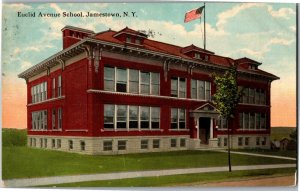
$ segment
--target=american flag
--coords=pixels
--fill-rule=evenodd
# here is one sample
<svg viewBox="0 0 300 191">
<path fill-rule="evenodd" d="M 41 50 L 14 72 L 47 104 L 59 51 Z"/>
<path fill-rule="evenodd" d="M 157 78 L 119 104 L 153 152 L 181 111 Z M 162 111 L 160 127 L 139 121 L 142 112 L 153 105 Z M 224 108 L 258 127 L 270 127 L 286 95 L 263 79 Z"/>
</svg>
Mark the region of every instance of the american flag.
<svg viewBox="0 0 300 191">
<path fill-rule="evenodd" d="M 185 16 L 184 22 L 186 23 L 199 18 L 201 17 L 203 9 L 204 9 L 204 6 L 201 7 L 197 9 L 192 10 L 186 13 Z"/>
</svg>

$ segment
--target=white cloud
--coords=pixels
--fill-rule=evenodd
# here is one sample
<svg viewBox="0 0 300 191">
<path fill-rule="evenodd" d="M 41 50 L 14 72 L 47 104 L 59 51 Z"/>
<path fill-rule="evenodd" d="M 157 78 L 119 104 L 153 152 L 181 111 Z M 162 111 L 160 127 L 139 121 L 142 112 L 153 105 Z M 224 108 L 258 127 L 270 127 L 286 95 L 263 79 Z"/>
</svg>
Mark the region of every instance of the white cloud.
<svg viewBox="0 0 300 191">
<path fill-rule="evenodd" d="M 32 66 L 32 63 L 31 63 L 27 61 L 23 61 L 21 64 L 21 69 L 26 69 Z"/>
<path fill-rule="evenodd" d="M 292 32 L 296 32 L 296 26 L 291 26 L 289 27 Z"/>
<path fill-rule="evenodd" d="M 12 4 L 4 3 L 3 6 L 3 8 L 8 9 L 12 9 L 17 11 L 26 10 L 24 9 L 29 9 L 33 8 L 31 6 L 20 3 L 16 4 Z"/>
<path fill-rule="evenodd" d="M 281 8 L 277 11 L 272 9 L 274 8 L 272 6 L 268 6 L 267 9 L 270 15 L 277 18 L 284 18 L 286 19 L 291 18 L 289 17 L 296 14 L 294 10 L 290 8 Z"/>
</svg>

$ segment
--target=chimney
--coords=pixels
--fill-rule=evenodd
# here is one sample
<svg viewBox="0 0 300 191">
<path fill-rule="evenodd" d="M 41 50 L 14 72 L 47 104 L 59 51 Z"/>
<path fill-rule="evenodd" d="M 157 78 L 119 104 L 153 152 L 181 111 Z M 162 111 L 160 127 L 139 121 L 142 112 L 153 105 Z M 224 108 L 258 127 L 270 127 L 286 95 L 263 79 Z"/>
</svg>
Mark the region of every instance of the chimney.
<svg viewBox="0 0 300 191">
<path fill-rule="evenodd" d="M 94 31 L 89 30 L 80 28 L 79 27 L 69 26 L 68 25 L 61 29 L 62 33 L 63 41 L 63 49 L 65 49 L 74 44 L 78 42 L 88 36 L 94 34 Z"/>
</svg>

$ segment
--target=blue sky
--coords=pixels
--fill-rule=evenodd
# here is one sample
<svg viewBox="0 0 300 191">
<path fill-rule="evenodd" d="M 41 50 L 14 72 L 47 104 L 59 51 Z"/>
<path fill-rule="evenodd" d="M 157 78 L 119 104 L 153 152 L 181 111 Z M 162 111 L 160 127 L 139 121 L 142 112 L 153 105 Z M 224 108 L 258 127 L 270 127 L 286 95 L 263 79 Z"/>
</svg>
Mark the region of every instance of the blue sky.
<svg viewBox="0 0 300 191">
<path fill-rule="evenodd" d="M 81 4 L 77 3 L 69 4 L 58 3 L 48 4 L 33 3 L 23 4 L 3 4 L 2 31 L 3 42 L 2 49 L 2 70 L 4 74 L 3 81 L 14 80 L 20 81 L 15 75 L 47 58 L 62 49 L 61 29 L 66 25 L 71 25 L 89 29 L 99 32 L 106 29 L 119 30 L 127 26 L 137 30 L 152 30 L 156 32 L 155 40 L 182 46 L 193 44 L 203 47 L 202 37 L 203 25 L 199 25 L 199 19 L 188 23 L 183 22 L 185 12 L 203 5 L 203 3 L 184 3 L 89 3 Z M 295 106 L 296 76 L 296 4 L 234 3 L 206 3 L 207 39 L 207 48 L 217 54 L 234 58 L 247 57 L 263 63 L 260 68 L 279 76 L 281 80 L 274 82 L 272 90 L 272 98 L 275 102 L 285 98 L 291 100 Z M 104 12 L 113 12 L 134 11 L 139 16 L 135 18 L 38 18 L 17 18 L 17 11 L 28 12 L 58 13 L 65 11 L 77 12 L 81 11 Z"/>
</svg>

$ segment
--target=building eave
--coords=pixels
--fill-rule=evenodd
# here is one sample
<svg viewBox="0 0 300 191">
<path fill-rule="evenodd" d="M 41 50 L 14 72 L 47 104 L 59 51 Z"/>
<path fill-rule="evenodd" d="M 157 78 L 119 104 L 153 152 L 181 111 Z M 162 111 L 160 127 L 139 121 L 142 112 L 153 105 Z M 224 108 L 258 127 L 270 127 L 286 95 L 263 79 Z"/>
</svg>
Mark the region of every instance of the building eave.
<svg viewBox="0 0 300 191">
<path fill-rule="evenodd" d="M 35 75 L 35 73 L 41 72 L 47 70 L 47 68 L 51 66 L 52 64 L 60 59 L 64 59 L 64 56 L 68 53 L 73 52 L 71 51 L 77 52 L 75 51 L 82 47 L 80 46 L 86 42 L 86 39 L 84 39 L 80 41 L 65 49 L 53 55 L 39 63 L 31 67 L 18 75 L 19 78 L 27 79 Z"/>
</svg>

